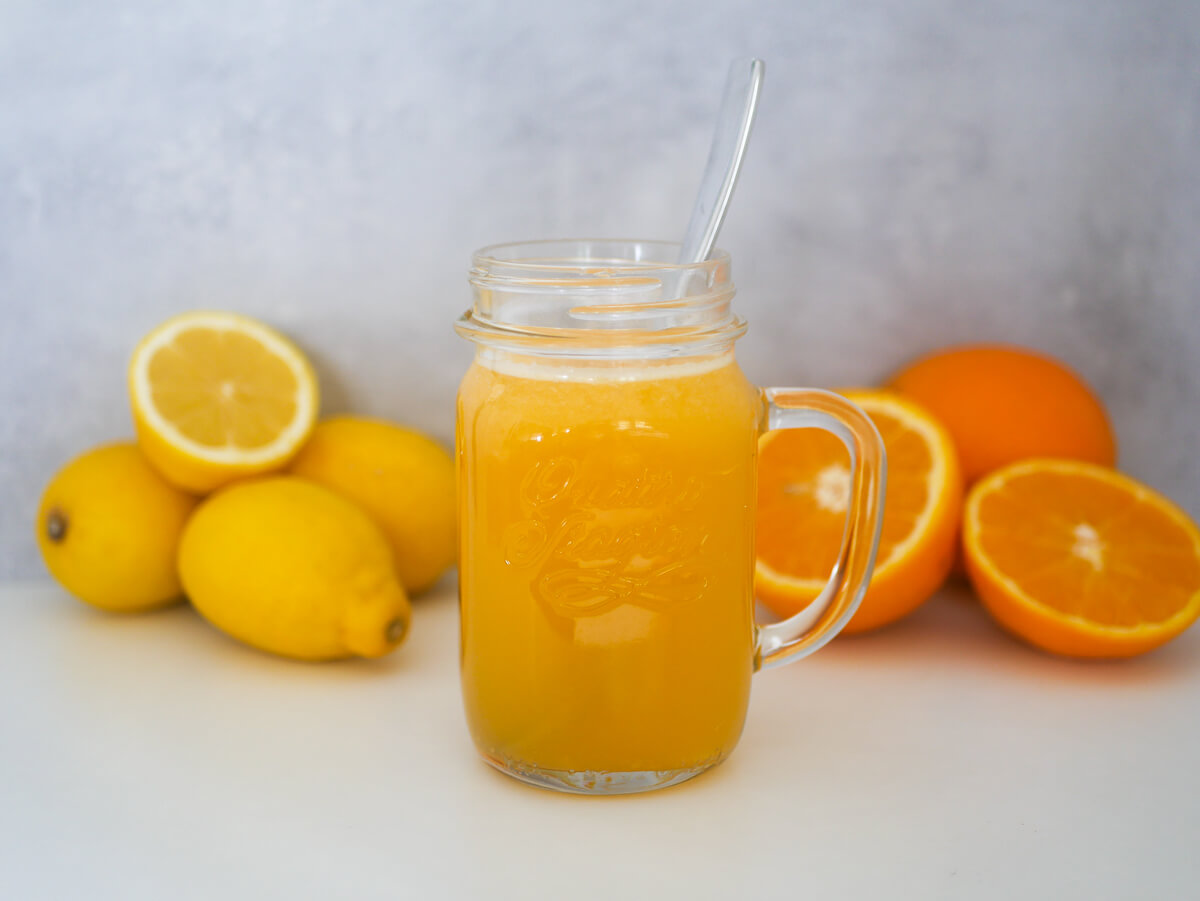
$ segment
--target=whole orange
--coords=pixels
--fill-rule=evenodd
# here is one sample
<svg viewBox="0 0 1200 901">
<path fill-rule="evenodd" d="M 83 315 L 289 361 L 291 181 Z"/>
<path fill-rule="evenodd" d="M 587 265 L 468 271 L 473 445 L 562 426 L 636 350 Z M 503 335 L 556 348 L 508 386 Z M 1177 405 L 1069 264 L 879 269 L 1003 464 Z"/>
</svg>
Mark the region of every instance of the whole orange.
<svg viewBox="0 0 1200 901">
<path fill-rule="evenodd" d="M 921 358 L 893 375 L 888 385 L 922 403 L 946 426 L 954 440 L 964 475 L 968 485 L 998 467 L 1029 457 L 1070 458 L 1112 467 L 1116 459 L 1116 441 L 1108 416 L 1099 398 L 1077 374 L 1060 362 L 1031 350 L 999 345 L 971 345 L 948 348 Z"/>
</svg>

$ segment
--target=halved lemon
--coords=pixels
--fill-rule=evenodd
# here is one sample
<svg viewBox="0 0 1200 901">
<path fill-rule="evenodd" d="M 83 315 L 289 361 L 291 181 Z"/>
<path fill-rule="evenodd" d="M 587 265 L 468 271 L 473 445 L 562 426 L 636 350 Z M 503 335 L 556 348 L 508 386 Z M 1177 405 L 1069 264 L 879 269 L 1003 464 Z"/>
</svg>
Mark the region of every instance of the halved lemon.
<svg viewBox="0 0 1200 901">
<path fill-rule="evenodd" d="M 1200 530 L 1181 509 L 1149 488 L 1106 467 L 1071 460 L 1037 459 L 1013 463 L 984 477 L 969 493 L 964 516 L 964 547 L 969 577 L 987 609 L 1000 624 L 1026 641 L 1051 652 L 1076 657 L 1125 657 L 1145 652 L 1175 637 L 1200 617 Z"/>
<path fill-rule="evenodd" d="M 919 404 L 894 393 L 880 390 L 849 390 L 842 393 L 869 414 L 885 444 L 888 469 L 884 519 L 874 575 L 859 609 L 844 629 L 850 634 L 884 626 L 910 613 L 935 592 L 948 575 L 955 556 L 963 481 L 953 442 L 945 428 Z M 762 601 L 778 615 L 789 616 L 808 605 L 823 589 L 837 559 L 850 491 L 849 459 L 843 445 L 830 434 L 813 429 L 768 431 L 760 441 L 757 535 L 756 589 Z"/>
<path fill-rule="evenodd" d="M 188 491 L 204 494 L 237 478 L 279 470 L 298 452 L 314 426 L 319 403 L 316 375 L 303 353 L 283 335 L 254 319 L 233 313 L 198 311 L 179 315 L 161 324 L 143 339 L 134 352 L 129 369 L 129 387 L 138 440 L 145 455 L 167 480 Z"/>
</svg>

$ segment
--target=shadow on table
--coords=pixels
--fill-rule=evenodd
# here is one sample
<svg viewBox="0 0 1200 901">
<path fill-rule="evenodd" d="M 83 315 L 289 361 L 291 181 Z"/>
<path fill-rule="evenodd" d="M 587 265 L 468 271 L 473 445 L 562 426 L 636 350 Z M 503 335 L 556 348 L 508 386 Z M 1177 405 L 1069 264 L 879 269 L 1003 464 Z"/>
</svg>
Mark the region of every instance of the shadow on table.
<svg viewBox="0 0 1200 901">
<path fill-rule="evenodd" d="M 298 661 L 274 655 L 237 641 L 207 623 L 186 601 L 170 608 L 138 614 L 116 615 L 85 606 L 52 586 L 45 586 L 43 603 L 52 607 L 50 630 L 61 666 L 69 670 L 80 666 L 82 682 L 94 680 L 98 669 L 109 675 L 126 673 L 131 680 L 159 661 L 194 668 L 198 678 L 206 672 L 239 672 L 248 678 L 289 680 L 298 684 L 373 681 L 406 673 L 441 669 L 445 656 L 457 656 L 457 619 L 449 611 L 455 604 L 453 579 L 449 579 L 414 600 L 410 638 L 388 656 L 370 660 L 358 658 L 330 661 Z"/>
<path fill-rule="evenodd" d="M 987 669 L 1007 674 L 1018 679 L 1127 688 L 1169 682 L 1195 676 L 1200 670 L 1200 630 L 1193 630 L 1151 653 L 1125 660 L 1078 660 L 1055 656 L 1028 645 L 1011 636 L 992 620 L 965 582 L 953 581 L 915 613 L 888 628 L 862 635 L 838 637 L 812 659 L 829 668 L 852 667 L 856 670 L 897 670 L 934 665 L 946 671 Z"/>
</svg>

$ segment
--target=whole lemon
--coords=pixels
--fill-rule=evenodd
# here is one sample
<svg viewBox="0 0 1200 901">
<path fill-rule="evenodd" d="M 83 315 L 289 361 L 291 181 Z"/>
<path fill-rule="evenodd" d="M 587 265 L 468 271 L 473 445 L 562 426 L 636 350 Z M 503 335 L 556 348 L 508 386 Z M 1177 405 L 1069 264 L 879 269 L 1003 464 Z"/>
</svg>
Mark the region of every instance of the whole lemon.
<svg viewBox="0 0 1200 901">
<path fill-rule="evenodd" d="M 390 546 L 377 525 L 356 504 L 309 480 L 288 476 L 276 476 L 235 484 L 206 499 L 186 526 L 179 550 L 179 569 L 185 590 L 194 607 L 211 623 L 233 637 L 262 650 L 304 660 L 338 659 L 350 656 L 381 657 L 397 647 L 407 633 L 412 613 L 404 590 L 395 575 Z"/>
<path fill-rule="evenodd" d="M 289 468 L 291 472 L 324 484 L 358 503 L 378 522 L 391 542 L 399 577 L 410 594 L 429 588 L 455 560 L 455 466 L 449 453 L 434 440 L 418 432 L 378 420 L 345 416 L 319 422 L 311 437 Z"/>
<path fill-rule="evenodd" d="M 198 500 L 165 482 L 145 459 L 136 444 L 127 442 L 102 445 L 72 460 L 54 476 L 43 494 L 37 517 L 37 539 L 45 562 L 52 575 L 73 595 L 94 606 L 113 611 L 139 611 L 164 606 L 181 598 L 182 589 L 176 568 L 176 553 L 183 526 Z"/>
</svg>

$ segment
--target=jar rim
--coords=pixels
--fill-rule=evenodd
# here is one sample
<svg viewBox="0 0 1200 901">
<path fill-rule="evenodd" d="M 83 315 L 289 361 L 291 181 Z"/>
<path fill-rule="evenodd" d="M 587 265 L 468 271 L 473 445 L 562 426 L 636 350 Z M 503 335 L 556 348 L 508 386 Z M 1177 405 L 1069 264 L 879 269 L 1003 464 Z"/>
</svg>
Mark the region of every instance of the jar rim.
<svg viewBox="0 0 1200 901">
<path fill-rule="evenodd" d="M 679 242 L 614 239 L 553 239 L 492 244 L 474 252 L 469 277 L 476 301 L 455 326 L 461 336 L 489 346 L 520 346 L 525 353 L 622 355 L 636 349 L 656 355 L 694 354 L 731 343 L 745 331 L 745 322 L 732 313 L 731 301 L 735 293 L 729 253 L 718 249 L 701 262 L 678 264 Z"/>
<path fill-rule="evenodd" d="M 606 268 L 634 271 L 715 272 L 730 265 L 730 254 L 716 247 L 703 262 L 677 263 L 681 242 L 646 239 L 570 238 L 565 239 L 540 239 L 490 244 L 472 253 L 472 274 L 477 270 L 487 273 L 509 269 L 551 273 L 589 273 L 600 263 Z M 586 248 L 621 247 L 638 247 L 632 255 L 561 255 L 562 250 Z M 642 257 L 643 251 L 652 249 L 662 255 L 657 258 Z M 561 252 L 552 256 L 555 247 Z"/>
</svg>

